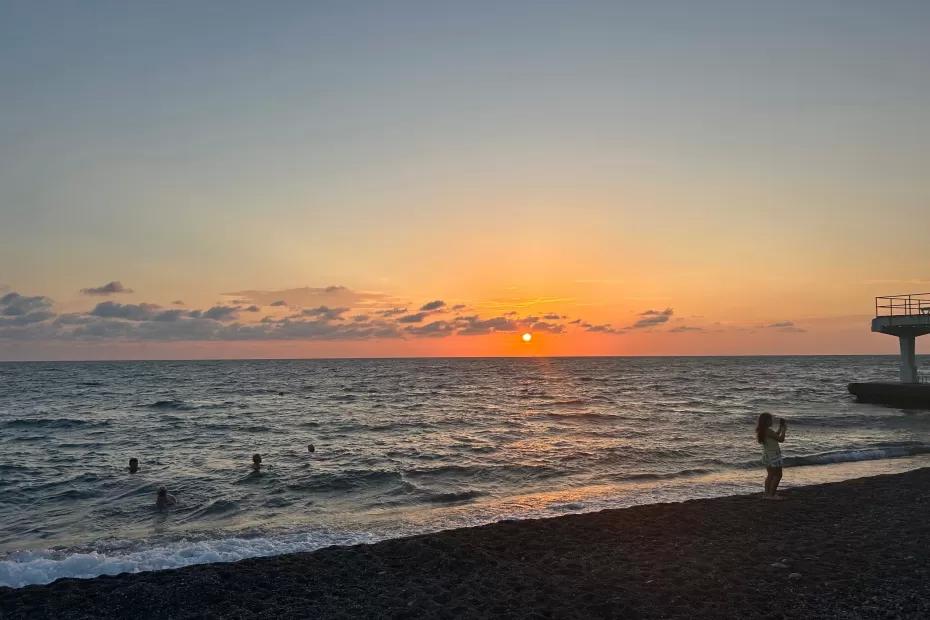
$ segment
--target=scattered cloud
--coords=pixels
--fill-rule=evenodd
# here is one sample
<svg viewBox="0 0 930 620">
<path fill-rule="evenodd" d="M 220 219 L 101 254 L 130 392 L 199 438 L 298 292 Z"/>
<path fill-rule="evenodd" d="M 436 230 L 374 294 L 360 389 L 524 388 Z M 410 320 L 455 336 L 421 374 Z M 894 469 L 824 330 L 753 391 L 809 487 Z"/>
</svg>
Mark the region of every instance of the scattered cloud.
<svg viewBox="0 0 930 620">
<path fill-rule="evenodd" d="M 456 330 L 452 323 L 442 320 L 438 320 L 422 326 L 410 326 L 405 328 L 406 332 L 417 336 L 426 337 L 439 337 L 451 335 Z"/>
<path fill-rule="evenodd" d="M 46 311 L 51 307 L 52 303 L 49 298 L 42 296 L 24 296 L 16 292 L 11 292 L 0 297 L 0 315 L 5 316 L 24 316 L 36 311 Z"/>
<path fill-rule="evenodd" d="M 629 329 L 647 329 L 668 322 L 673 314 L 673 308 L 667 308 L 661 311 L 651 310 L 647 310 L 639 314 L 640 318 L 629 327 Z"/>
<path fill-rule="evenodd" d="M 99 303 L 90 313 L 91 315 L 104 318 L 113 318 L 124 319 L 132 321 L 143 321 L 153 319 L 160 307 L 159 305 L 146 303 L 136 304 L 121 304 L 116 302 L 108 301 Z"/>
<path fill-rule="evenodd" d="M 793 333 L 803 333 L 805 330 L 795 325 L 794 321 L 780 321 L 762 326 L 766 329 L 775 329 L 782 332 Z"/>
<path fill-rule="evenodd" d="M 467 308 L 465 304 L 448 305 L 444 300 L 435 299 L 414 306 L 418 311 L 408 312 L 409 304 L 397 304 L 396 299 L 377 293 L 359 293 L 344 287 L 333 286 L 264 292 L 241 291 L 226 297 L 234 303 L 220 302 L 206 309 L 186 308 L 180 299 L 165 307 L 154 303 L 124 303 L 108 300 L 98 302 L 91 309 L 79 312 L 55 313 L 52 299 L 9 292 L 0 296 L 0 340 L 70 340 L 104 342 L 174 341 L 311 340 L 338 340 L 434 338 L 456 335 L 470 336 L 527 331 L 561 334 L 572 324 L 590 331 L 620 333 L 610 325 L 594 325 L 577 319 L 568 324 L 565 316 L 553 313 L 523 315 L 515 310 L 498 315 L 482 316 L 479 312 L 442 320 L 430 320 L 431 316 L 447 309 L 459 311 Z M 352 299 L 355 303 L 302 305 L 309 299 Z M 273 312 L 262 313 L 262 308 L 286 307 L 295 308 L 295 312 L 283 317 Z M 128 291 L 111 283 L 99 288 L 111 294 Z"/>
<path fill-rule="evenodd" d="M 305 309 L 301 312 L 305 316 L 319 317 L 328 321 L 341 320 L 343 315 L 351 309 L 347 307 L 341 307 L 331 308 L 322 304 L 321 306 L 315 308 Z"/>
<path fill-rule="evenodd" d="M 405 315 L 397 319 L 397 322 L 402 323 L 421 323 L 428 314 L 426 311 L 417 313 Z"/>
<path fill-rule="evenodd" d="M 668 330 L 671 333 L 704 332 L 704 328 L 695 326 L 680 325 L 675 327 Z"/>
<path fill-rule="evenodd" d="M 408 311 L 406 307 L 392 307 L 379 311 L 377 314 L 384 317 L 390 317 L 404 314 Z"/>
<path fill-rule="evenodd" d="M 112 281 L 99 287 L 83 288 L 80 292 L 85 295 L 96 296 L 107 296 L 115 294 L 132 293 L 133 290 L 125 287 L 120 281 Z"/>
</svg>

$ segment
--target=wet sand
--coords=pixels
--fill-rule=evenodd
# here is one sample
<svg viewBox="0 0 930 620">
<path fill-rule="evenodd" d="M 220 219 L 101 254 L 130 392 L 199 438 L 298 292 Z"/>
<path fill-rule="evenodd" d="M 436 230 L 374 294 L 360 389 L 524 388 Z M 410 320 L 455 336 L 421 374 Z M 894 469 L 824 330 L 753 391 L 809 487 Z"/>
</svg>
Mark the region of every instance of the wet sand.
<svg viewBox="0 0 930 620">
<path fill-rule="evenodd" d="M 506 522 L 351 547 L 332 547 L 314 552 L 87 580 L 62 579 L 50 585 L 0 590 L 0 618 L 377 617 L 529 617 L 533 618 L 646 617 L 757 617 L 930 618 L 930 467 L 921 470 L 788 490 L 783 502 L 762 501 L 758 496 L 740 496 L 638 507 L 548 519 Z"/>
</svg>

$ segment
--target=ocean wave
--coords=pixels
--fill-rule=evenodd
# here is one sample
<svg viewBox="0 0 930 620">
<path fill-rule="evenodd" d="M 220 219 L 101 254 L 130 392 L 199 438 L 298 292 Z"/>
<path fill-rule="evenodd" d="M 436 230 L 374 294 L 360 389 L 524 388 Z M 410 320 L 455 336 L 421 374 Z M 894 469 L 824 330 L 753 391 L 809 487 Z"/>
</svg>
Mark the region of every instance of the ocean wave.
<svg viewBox="0 0 930 620">
<path fill-rule="evenodd" d="M 638 481 L 663 480 L 702 475 L 711 473 L 715 470 L 702 468 L 693 468 L 691 469 L 686 469 L 674 472 L 658 473 L 649 473 L 649 472 L 629 474 L 620 474 L 612 477 L 613 480 L 627 481 Z"/>
<path fill-rule="evenodd" d="M 91 420 L 71 418 L 16 418 L 3 423 L 6 428 L 60 428 L 64 429 L 81 427 L 86 428 L 110 426 L 109 420 Z"/>
<path fill-rule="evenodd" d="M 785 457 L 784 462 L 787 467 L 797 466 L 830 464 L 837 463 L 898 458 L 923 454 L 930 454 L 930 445 L 922 444 L 904 444 L 881 447 L 875 447 L 832 451 L 817 454 Z"/>
<path fill-rule="evenodd" d="M 239 538 L 235 537 L 191 542 L 184 540 L 131 551 L 105 551 L 75 552 L 50 550 L 17 552 L 0 559 L 0 586 L 17 588 L 33 584 L 46 584 L 61 578 L 92 578 L 98 576 L 177 568 L 201 563 L 230 562 L 248 558 L 309 551 L 332 545 L 375 542 L 378 538 L 369 533 L 316 531 L 271 537 Z"/>
<path fill-rule="evenodd" d="M 166 400 L 159 400 L 145 405 L 145 407 L 154 409 L 183 410 L 191 410 L 197 407 L 182 400 L 174 399 L 168 399 Z"/>
<path fill-rule="evenodd" d="M 468 491 L 437 493 L 427 496 L 426 501 L 430 503 L 450 503 L 466 501 L 480 497 L 485 494 L 475 490 L 466 490 Z"/>
</svg>

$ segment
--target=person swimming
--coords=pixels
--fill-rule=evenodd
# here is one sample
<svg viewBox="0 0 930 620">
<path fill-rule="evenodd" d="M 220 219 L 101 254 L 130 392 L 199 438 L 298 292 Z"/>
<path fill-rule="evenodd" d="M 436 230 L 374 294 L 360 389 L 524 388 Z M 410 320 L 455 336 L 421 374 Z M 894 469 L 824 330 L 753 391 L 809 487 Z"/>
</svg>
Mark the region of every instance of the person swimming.
<svg viewBox="0 0 930 620">
<path fill-rule="evenodd" d="M 156 508 L 162 509 L 176 505 L 177 501 L 175 497 L 167 492 L 166 487 L 162 486 L 157 490 Z"/>
<path fill-rule="evenodd" d="M 776 500 L 785 498 L 776 494 L 777 488 L 782 478 L 783 459 L 779 444 L 784 441 L 787 427 L 787 423 L 783 418 L 779 420 L 778 432 L 772 429 L 774 418 L 770 413 L 761 413 L 758 419 L 756 430 L 756 438 L 758 443 L 762 445 L 763 451 L 762 463 L 766 467 L 767 473 L 764 486 L 763 499 Z"/>
<path fill-rule="evenodd" d="M 312 444 L 308 444 L 307 449 L 309 453 L 314 453 L 315 451 L 315 446 Z"/>
<path fill-rule="evenodd" d="M 130 474 L 138 473 L 139 468 L 138 459 L 134 457 L 129 459 L 129 463 L 128 470 Z"/>
<path fill-rule="evenodd" d="M 255 473 L 260 473 L 261 468 L 262 464 L 262 458 L 260 454 L 254 453 L 252 459 L 252 468 Z"/>
</svg>

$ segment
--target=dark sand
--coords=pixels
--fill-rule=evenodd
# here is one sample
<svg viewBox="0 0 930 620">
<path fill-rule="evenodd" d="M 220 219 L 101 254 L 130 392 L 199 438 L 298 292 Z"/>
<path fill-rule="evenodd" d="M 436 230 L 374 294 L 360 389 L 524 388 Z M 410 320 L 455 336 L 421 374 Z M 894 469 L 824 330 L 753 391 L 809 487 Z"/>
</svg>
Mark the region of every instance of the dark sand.
<svg viewBox="0 0 930 620">
<path fill-rule="evenodd" d="M 769 617 L 930 618 L 930 472 L 930 468 L 904 473 L 789 490 L 785 502 L 772 502 L 746 496 L 653 505 L 541 520 L 502 523 L 351 547 L 334 547 L 308 553 L 88 580 L 63 579 L 51 585 L 0 590 L 0 617 L 13 618 L 128 617 L 132 618 L 211 617 L 236 618 L 273 617 L 558 617 Z"/>
</svg>

